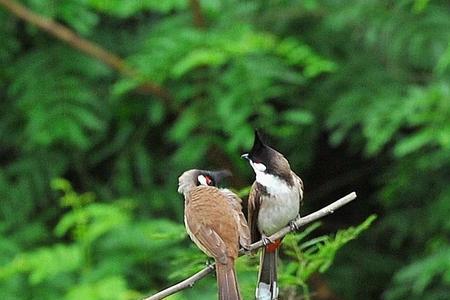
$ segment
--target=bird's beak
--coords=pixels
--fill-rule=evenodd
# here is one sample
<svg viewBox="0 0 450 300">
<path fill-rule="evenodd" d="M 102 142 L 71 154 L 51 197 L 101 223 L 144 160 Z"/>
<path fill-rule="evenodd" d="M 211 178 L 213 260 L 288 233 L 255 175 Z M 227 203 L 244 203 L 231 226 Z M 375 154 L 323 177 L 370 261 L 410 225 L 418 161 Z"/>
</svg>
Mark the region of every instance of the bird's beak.
<svg viewBox="0 0 450 300">
<path fill-rule="evenodd" d="M 242 153 L 241 158 L 248 160 L 249 160 L 249 154 L 247 153 L 243 154 Z"/>
</svg>

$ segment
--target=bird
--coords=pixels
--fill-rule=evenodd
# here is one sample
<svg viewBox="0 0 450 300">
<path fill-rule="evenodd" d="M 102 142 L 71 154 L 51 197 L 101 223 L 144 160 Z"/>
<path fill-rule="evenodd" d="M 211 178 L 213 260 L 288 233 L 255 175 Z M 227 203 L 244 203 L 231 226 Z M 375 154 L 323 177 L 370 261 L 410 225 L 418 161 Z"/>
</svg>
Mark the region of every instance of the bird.
<svg viewBox="0 0 450 300">
<path fill-rule="evenodd" d="M 217 186 L 221 179 L 231 174 L 226 170 L 213 171 L 193 169 L 184 172 L 179 178 L 178 192 L 184 196 L 185 202 L 184 220 L 186 229 L 192 241 L 207 255 L 215 260 L 215 265 L 218 289 L 218 300 L 242 300 L 235 269 L 235 262 L 239 254 L 239 244 L 245 248 L 250 245 L 250 234 L 247 222 L 242 211 L 241 199 L 229 189 L 221 188 Z"/>
<path fill-rule="evenodd" d="M 255 180 L 251 187 L 248 199 L 248 222 L 250 229 L 252 243 L 262 239 L 264 246 L 261 252 L 258 279 L 256 290 L 256 299 L 272 300 L 278 298 L 279 290 L 277 282 L 277 253 L 281 243 L 281 239 L 272 241 L 267 238 L 289 224 L 295 230 L 295 221 L 299 216 L 300 205 L 302 204 L 304 187 L 301 178 L 292 171 L 289 162 L 281 153 L 267 145 L 263 142 L 258 131 L 255 130 L 254 142 L 251 151 L 240 156 L 248 161 L 255 174 Z"/>
</svg>

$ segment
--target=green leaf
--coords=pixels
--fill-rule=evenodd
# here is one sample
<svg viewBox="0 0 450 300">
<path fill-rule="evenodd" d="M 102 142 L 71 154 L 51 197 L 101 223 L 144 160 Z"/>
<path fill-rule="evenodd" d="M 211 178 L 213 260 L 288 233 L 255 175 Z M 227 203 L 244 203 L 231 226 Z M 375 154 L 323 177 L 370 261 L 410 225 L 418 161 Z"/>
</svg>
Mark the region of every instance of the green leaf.
<svg viewBox="0 0 450 300">
<path fill-rule="evenodd" d="M 109 299 L 114 300 L 122 300 L 134 298 L 141 296 L 138 293 L 128 289 L 126 280 L 122 277 L 118 276 L 111 276 L 109 277 L 100 279 L 100 280 L 92 282 L 87 282 L 81 283 L 72 287 L 67 293 L 63 299 L 69 300 L 84 299 L 92 299 L 105 300 Z"/>
<path fill-rule="evenodd" d="M 178 0 L 157 1 L 155 0 L 128 0 L 130 1 L 110 0 L 106 1 L 100 0 L 89 0 L 88 2 L 91 6 L 100 11 L 116 16 L 124 18 L 131 16 L 139 12 L 147 11 L 149 10 L 164 13 L 168 13 L 173 10 L 178 10 L 185 9 L 187 5 L 186 1 Z"/>
<path fill-rule="evenodd" d="M 220 50 L 208 49 L 196 49 L 190 53 L 183 59 L 173 66 L 172 73 L 175 78 L 179 78 L 193 69 L 198 67 L 205 66 L 219 66 L 226 62 L 227 58 L 228 60 L 227 54 Z"/>
<path fill-rule="evenodd" d="M 282 271 L 288 274 L 295 274 L 300 277 L 295 281 L 284 273 L 282 279 L 285 284 L 296 285 L 306 285 L 306 282 L 311 275 L 316 272 L 325 272 L 331 265 L 338 250 L 350 241 L 356 238 L 372 224 L 376 217 L 373 215 L 368 217 L 365 221 L 356 227 L 350 227 L 344 230 L 339 230 L 334 236 L 320 236 L 305 242 L 299 243 L 306 237 L 319 227 L 320 223 L 317 222 L 309 226 L 303 231 L 297 234 L 286 236 L 284 242 L 285 246 L 284 250 L 286 254 L 298 263 Z"/>
<path fill-rule="evenodd" d="M 434 143 L 434 134 L 435 130 L 430 128 L 430 129 L 423 130 L 419 133 L 405 138 L 398 142 L 394 149 L 395 156 L 402 157 L 411 153 L 417 151 L 426 146 L 432 146 Z"/>
<path fill-rule="evenodd" d="M 283 119 L 287 122 L 296 124 L 305 125 L 311 124 L 314 120 L 314 117 L 311 112 L 303 110 L 291 110 L 284 112 L 282 115 L 282 119 Z"/>
<path fill-rule="evenodd" d="M 173 141 L 181 141 L 185 140 L 198 125 L 199 125 L 200 119 L 199 113 L 195 107 L 191 107 L 186 109 L 177 120 L 174 126 L 170 129 L 169 134 L 169 138 Z"/>
<path fill-rule="evenodd" d="M 51 247 L 37 249 L 33 251 L 17 255 L 10 263 L 0 268 L 0 278 L 4 279 L 15 273 L 30 273 L 29 281 L 33 286 L 41 283 L 46 280 L 50 280 L 55 277 L 63 273 L 71 272 L 80 268 L 83 262 L 83 257 L 81 248 L 76 245 L 70 245 L 56 244 Z"/>
</svg>

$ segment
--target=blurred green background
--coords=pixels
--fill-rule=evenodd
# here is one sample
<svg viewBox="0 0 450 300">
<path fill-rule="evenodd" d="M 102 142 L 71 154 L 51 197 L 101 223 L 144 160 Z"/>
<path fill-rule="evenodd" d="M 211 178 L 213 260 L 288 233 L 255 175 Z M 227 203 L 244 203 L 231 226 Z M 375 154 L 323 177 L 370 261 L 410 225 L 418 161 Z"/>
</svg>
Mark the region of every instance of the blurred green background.
<svg viewBox="0 0 450 300">
<path fill-rule="evenodd" d="M 188 168 L 229 168 L 235 175 L 228 183 L 244 196 L 254 174 L 240 155 L 251 147 L 255 126 L 265 132 L 271 145 L 285 154 L 305 183 L 304 215 L 356 190 L 358 199 L 300 234 L 287 239 L 281 268 L 284 299 L 450 299 L 450 5 L 448 1 L 414 0 L 387 1 L 279 0 L 262 1 L 108 0 L 0 0 L 0 299 L 138 299 L 171 285 L 202 267 L 206 257 L 194 247 L 183 230 L 183 198 L 177 194 L 177 177 Z M 247 257 L 239 260 L 239 279 L 246 299 L 252 299 L 258 257 Z M 215 278 L 211 275 L 187 291 L 175 295 L 170 299 L 215 299 Z M 85 38 L 68 43 L 32 24 L 51 19 Z M 93 42 L 104 51 L 95 57 L 74 47 Z M 379 217 L 360 237 L 335 251 L 368 227 L 371 219 L 359 226 L 372 213 Z M 35 13 L 35 19 L 21 13 L 25 8 Z M 62 29 L 55 23 L 46 23 L 51 29 Z"/>
</svg>

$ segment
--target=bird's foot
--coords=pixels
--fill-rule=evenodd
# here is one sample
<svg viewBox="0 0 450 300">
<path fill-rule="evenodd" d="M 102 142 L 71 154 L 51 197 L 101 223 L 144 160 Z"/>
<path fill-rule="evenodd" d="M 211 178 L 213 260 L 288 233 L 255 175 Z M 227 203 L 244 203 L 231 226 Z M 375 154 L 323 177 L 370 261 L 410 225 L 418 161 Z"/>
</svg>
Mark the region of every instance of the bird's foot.
<svg viewBox="0 0 450 300">
<path fill-rule="evenodd" d="M 268 237 L 264 235 L 262 235 L 261 239 L 264 246 L 266 246 L 274 242 Z"/>
<path fill-rule="evenodd" d="M 239 251 L 241 253 L 245 255 L 251 254 L 252 253 L 251 244 L 244 243 L 244 244 L 241 243 L 240 245 L 241 247 Z"/>
<path fill-rule="evenodd" d="M 205 265 L 208 266 L 212 265 L 214 263 L 214 259 L 208 257 L 205 262 Z"/>
<path fill-rule="evenodd" d="M 289 226 L 292 232 L 293 231 L 298 231 L 300 227 L 298 226 L 296 222 L 301 218 L 299 214 L 297 217 L 289 222 Z"/>
<path fill-rule="evenodd" d="M 242 249 L 247 252 L 247 251 L 251 251 L 251 246 L 250 248 L 251 244 L 241 244 Z"/>
</svg>

